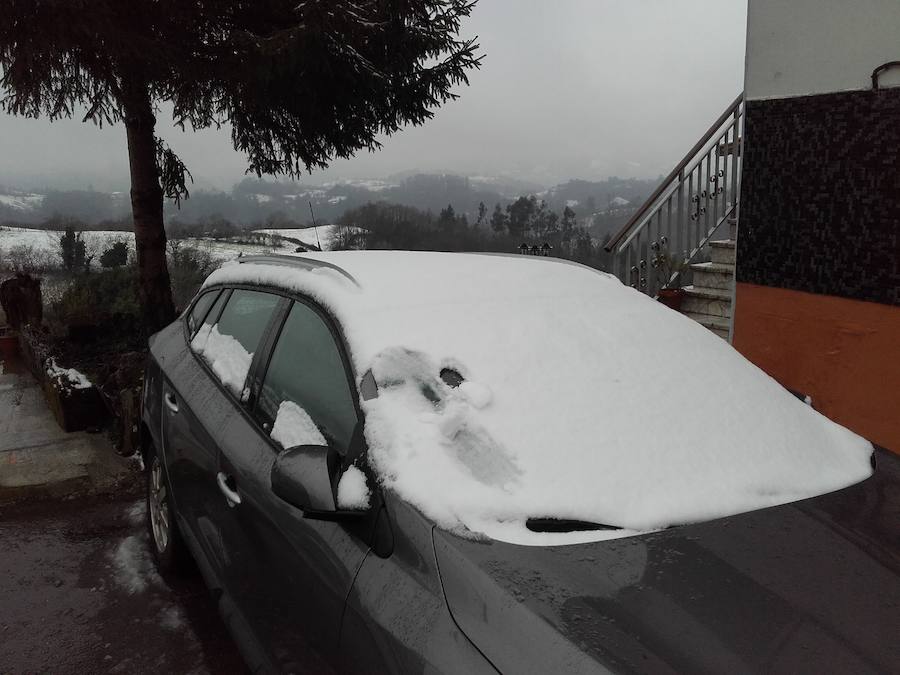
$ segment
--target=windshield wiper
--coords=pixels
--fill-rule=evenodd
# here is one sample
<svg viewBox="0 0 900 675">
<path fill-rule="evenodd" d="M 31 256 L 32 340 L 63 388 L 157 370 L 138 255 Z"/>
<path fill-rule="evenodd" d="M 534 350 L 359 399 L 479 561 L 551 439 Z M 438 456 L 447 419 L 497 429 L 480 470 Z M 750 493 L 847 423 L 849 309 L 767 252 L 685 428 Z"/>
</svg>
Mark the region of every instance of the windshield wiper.
<svg viewBox="0 0 900 675">
<path fill-rule="evenodd" d="M 530 518 L 526 520 L 526 527 L 533 532 L 538 532 L 561 533 L 579 531 L 619 530 L 623 528 L 615 526 L 587 521 L 571 519 L 545 518 Z"/>
</svg>

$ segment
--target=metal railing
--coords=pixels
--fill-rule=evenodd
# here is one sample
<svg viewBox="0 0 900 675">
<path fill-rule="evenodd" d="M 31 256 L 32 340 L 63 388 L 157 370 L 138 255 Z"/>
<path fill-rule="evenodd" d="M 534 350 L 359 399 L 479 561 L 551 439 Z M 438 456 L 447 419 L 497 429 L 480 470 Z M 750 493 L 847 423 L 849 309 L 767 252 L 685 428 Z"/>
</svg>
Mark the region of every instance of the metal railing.
<svg viewBox="0 0 900 675">
<path fill-rule="evenodd" d="M 707 251 L 709 241 L 719 226 L 736 216 L 740 184 L 741 152 L 744 101 L 743 92 L 715 122 L 622 229 L 604 246 L 612 255 L 612 271 L 622 282 L 654 297 L 659 290 L 682 283 L 691 264 Z"/>
</svg>

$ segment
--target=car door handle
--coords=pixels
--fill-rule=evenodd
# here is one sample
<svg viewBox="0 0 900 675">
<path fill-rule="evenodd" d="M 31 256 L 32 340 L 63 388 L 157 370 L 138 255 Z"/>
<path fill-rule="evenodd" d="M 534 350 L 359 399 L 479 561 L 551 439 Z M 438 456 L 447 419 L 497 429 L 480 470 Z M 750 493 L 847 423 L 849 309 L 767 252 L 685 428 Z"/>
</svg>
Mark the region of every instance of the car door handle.
<svg viewBox="0 0 900 675">
<path fill-rule="evenodd" d="M 229 506 L 233 507 L 241 504 L 241 497 L 237 491 L 233 489 L 228 485 L 229 477 L 222 472 L 217 473 L 217 482 L 220 490 L 224 495 Z"/>
<path fill-rule="evenodd" d="M 164 395 L 164 401 L 169 410 L 174 413 L 178 413 L 179 409 L 178 403 L 172 394 L 166 392 Z"/>
</svg>

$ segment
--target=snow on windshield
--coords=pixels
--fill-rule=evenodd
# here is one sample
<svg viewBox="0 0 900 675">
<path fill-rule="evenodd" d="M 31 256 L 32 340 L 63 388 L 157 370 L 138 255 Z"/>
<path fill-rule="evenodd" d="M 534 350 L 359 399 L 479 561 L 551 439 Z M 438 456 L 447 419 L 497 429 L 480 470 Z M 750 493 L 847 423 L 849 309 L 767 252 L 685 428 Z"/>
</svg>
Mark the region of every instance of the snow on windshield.
<svg viewBox="0 0 900 675">
<path fill-rule="evenodd" d="M 232 336 L 220 333 L 217 327 L 209 324 L 204 324 L 198 331 L 191 342 L 193 349 L 207 362 L 221 382 L 232 391 L 235 395 L 240 396 L 252 361 L 253 354 L 246 351 L 239 341 Z"/>
<path fill-rule="evenodd" d="M 266 283 L 303 292 L 319 300 L 342 323 L 358 379 L 371 369 L 379 388 L 378 397 L 363 401 L 370 462 L 381 482 L 445 529 L 531 545 L 598 540 L 729 515 L 794 501 L 845 487 L 870 476 L 871 444 L 808 407 L 708 330 L 606 275 L 577 265 L 530 257 L 365 251 L 304 256 L 340 265 L 359 282 L 355 287 L 336 272 L 254 264 L 228 264 L 207 281 Z M 535 533 L 525 527 L 528 517 L 575 519 L 613 525 L 622 530 L 567 533 Z M 465 381 L 453 388 L 439 377 L 443 368 L 453 368 Z"/>
</svg>

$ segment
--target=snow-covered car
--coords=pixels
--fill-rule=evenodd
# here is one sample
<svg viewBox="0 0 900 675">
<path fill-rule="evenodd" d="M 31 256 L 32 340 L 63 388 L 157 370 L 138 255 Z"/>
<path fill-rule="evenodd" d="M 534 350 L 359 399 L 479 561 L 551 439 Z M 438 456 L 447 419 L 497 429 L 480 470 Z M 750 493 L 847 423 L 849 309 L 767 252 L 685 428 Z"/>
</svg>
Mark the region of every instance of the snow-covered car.
<svg viewBox="0 0 900 675">
<path fill-rule="evenodd" d="M 213 272 L 182 317 L 152 338 L 143 398 L 142 444 L 147 472 L 149 526 L 157 563 L 165 574 L 194 558 L 253 672 L 432 672 L 487 673 L 892 671 L 900 667 L 900 522 L 897 461 L 790 394 L 712 333 L 607 275 L 573 263 L 528 256 L 366 251 L 244 259 Z"/>
</svg>

